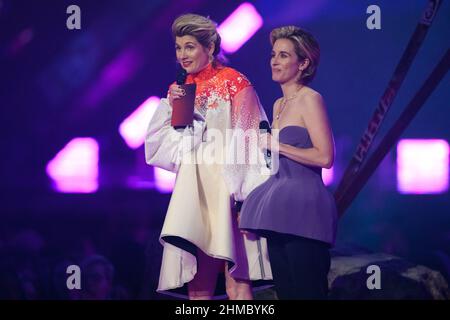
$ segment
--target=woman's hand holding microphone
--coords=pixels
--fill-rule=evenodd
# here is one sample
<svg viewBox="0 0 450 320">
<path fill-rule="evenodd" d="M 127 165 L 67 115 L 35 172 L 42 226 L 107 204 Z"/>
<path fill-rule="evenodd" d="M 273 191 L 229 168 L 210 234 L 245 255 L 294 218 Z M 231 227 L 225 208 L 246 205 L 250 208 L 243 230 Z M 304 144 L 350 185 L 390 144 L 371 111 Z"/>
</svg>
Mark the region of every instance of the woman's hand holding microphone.
<svg viewBox="0 0 450 320">
<path fill-rule="evenodd" d="M 173 106 L 173 102 L 175 99 L 179 99 L 186 95 L 186 93 L 184 89 L 179 85 L 178 84 L 174 84 L 170 86 L 169 91 L 168 97 L 170 105 Z"/>
</svg>

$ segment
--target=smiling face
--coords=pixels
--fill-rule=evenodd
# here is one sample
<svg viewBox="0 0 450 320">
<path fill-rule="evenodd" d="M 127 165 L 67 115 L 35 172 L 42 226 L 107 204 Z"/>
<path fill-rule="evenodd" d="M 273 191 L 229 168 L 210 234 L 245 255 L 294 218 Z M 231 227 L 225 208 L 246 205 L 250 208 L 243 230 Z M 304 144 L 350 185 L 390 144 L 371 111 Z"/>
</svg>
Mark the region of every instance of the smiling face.
<svg viewBox="0 0 450 320">
<path fill-rule="evenodd" d="M 295 51 L 294 44 L 288 39 L 281 38 L 281 39 L 276 40 L 273 46 L 271 54 L 271 61 L 270 61 L 272 72 L 272 80 L 281 84 L 297 81 L 301 72 L 300 70 L 301 64 L 304 60 L 300 61 Z"/>
<path fill-rule="evenodd" d="M 189 73 L 196 73 L 200 71 L 206 67 L 210 61 L 210 55 L 214 50 L 214 44 L 209 49 L 204 47 L 199 43 L 195 37 L 188 35 L 180 37 L 176 37 L 176 42 L 175 46 L 177 59 L 181 66 Z"/>
</svg>

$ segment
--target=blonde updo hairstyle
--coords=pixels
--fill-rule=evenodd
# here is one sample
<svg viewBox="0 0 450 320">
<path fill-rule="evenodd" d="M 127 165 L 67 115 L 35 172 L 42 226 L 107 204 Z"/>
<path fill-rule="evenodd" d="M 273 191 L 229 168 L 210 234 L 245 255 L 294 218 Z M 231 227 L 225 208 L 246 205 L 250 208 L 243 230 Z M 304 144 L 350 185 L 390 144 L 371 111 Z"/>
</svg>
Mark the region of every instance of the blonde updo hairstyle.
<svg viewBox="0 0 450 320">
<path fill-rule="evenodd" d="M 300 78 L 298 79 L 298 83 L 303 84 L 307 84 L 312 81 L 316 73 L 320 58 L 320 48 L 318 43 L 312 34 L 296 26 L 284 26 L 272 30 L 270 34 L 270 42 L 273 47 L 276 40 L 283 39 L 288 39 L 293 43 L 297 56 L 300 62 L 306 59 L 309 59 L 309 65 L 301 74 Z"/>
<path fill-rule="evenodd" d="M 226 63 L 226 59 L 221 52 L 221 38 L 217 30 L 217 24 L 209 18 L 195 14 L 185 14 L 178 17 L 172 24 L 172 34 L 173 38 L 186 36 L 187 35 L 195 37 L 198 42 L 205 48 L 208 49 L 212 43 L 214 44 L 213 61 L 213 65 L 216 66 L 218 62 L 222 64 Z"/>
</svg>

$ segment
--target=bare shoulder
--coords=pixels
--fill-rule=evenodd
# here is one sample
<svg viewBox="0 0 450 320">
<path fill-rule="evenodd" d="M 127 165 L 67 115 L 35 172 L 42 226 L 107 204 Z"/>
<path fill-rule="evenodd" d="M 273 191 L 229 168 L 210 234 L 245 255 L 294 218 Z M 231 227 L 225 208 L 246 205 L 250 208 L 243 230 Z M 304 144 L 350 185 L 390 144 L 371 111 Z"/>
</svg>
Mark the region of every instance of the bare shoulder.
<svg viewBox="0 0 450 320">
<path fill-rule="evenodd" d="M 278 109 L 280 104 L 281 104 L 282 98 L 281 96 L 280 98 L 279 98 L 274 102 L 273 109 L 275 111 Z"/>
<path fill-rule="evenodd" d="M 315 90 L 309 87 L 304 87 L 304 91 L 302 95 L 300 97 L 301 100 L 303 100 L 302 102 L 307 104 L 308 105 L 321 104 L 325 103 L 323 102 L 323 98 L 321 94 Z"/>
<path fill-rule="evenodd" d="M 323 98 L 321 94 L 313 89 L 305 86 L 304 93 L 299 97 L 301 101 L 298 102 L 303 106 L 303 110 L 308 113 L 311 112 L 323 112 L 325 109 L 325 103 Z"/>
</svg>

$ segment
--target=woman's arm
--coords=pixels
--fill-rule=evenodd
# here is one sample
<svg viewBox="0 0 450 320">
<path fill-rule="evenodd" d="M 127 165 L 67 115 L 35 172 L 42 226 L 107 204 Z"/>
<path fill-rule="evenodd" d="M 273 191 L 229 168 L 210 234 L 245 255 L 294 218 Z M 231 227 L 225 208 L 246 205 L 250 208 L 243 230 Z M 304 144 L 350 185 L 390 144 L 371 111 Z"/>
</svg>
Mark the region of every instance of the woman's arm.
<svg viewBox="0 0 450 320">
<path fill-rule="evenodd" d="M 194 113 L 193 128 L 187 128 L 180 132 L 174 129 L 171 125 L 172 108 L 167 98 L 162 98 L 158 107 L 153 116 L 148 126 L 145 138 L 145 151 L 146 163 L 173 172 L 177 172 L 181 163 L 184 153 L 189 152 L 200 144 L 205 126 L 205 121 L 199 113 Z"/>
<path fill-rule="evenodd" d="M 315 93 L 308 93 L 304 98 L 304 103 L 302 104 L 303 112 L 303 119 L 311 139 L 313 146 L 312 148 L 298 148 L 287 144 L 279 143 L 279 153 L 299 163 L 326 168 L 331 168 L 334 161 L 334 144 L 332 132 L 330 127 L 326 110 L 321 94 Z"/>
<path fill-rule="evenodd" d="M 247 86 L 239 91 L 234 97 L 232 101 L 231 112 L 231 128 L 233 133 L 227 144 L 227 151 L 232 155 L 236 155 L 237 158 L 232 161 L 227 161 L 224 165 L 224 179 L 227 184 L 229 191 L 236 201 L 243 201 L 252 190 L 267 179 L 268 177 L 261 174 L 261 170 L 265 164 L 257 162 L 265 159 L 258 145 L 259 125 L 261 121 L 268 121 L 255 90 L 252 86 Z M 256 159 L 256 163 L 252 162 Z"/>
</svg>

